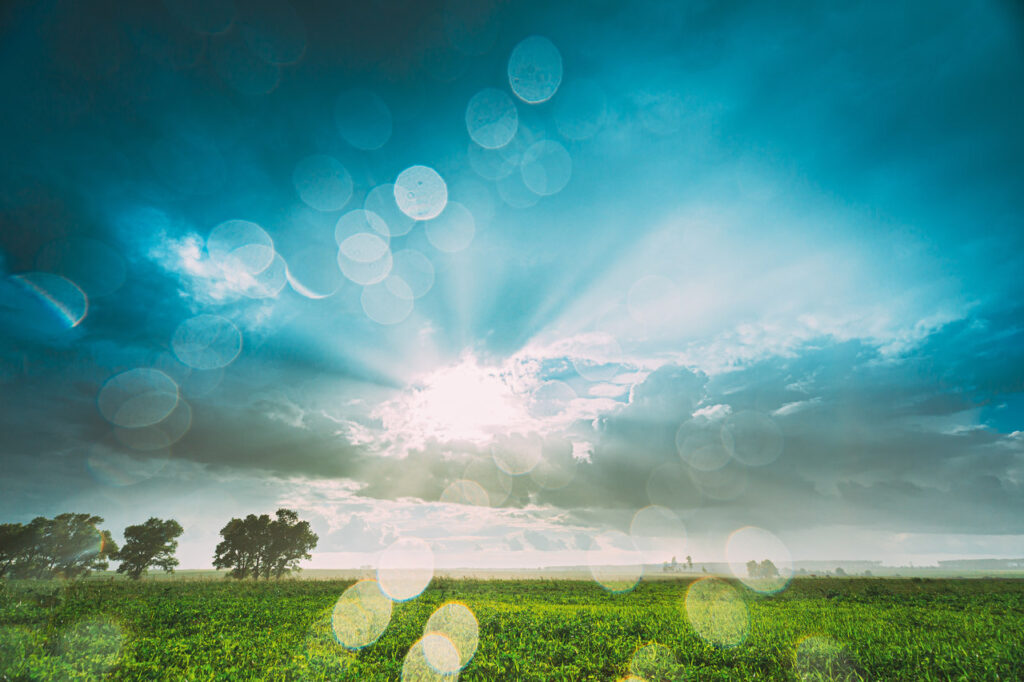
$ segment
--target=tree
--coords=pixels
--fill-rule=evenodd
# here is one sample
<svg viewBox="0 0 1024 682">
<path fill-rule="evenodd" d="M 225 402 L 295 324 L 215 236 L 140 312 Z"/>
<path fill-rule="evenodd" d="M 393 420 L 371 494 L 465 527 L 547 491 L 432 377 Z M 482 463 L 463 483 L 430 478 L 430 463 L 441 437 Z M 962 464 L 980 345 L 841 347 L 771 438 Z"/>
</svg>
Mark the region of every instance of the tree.
<svg viewBox="0 0 1024 682">
<path fill-rule="evenodd" d="M 693 565 L 692 558 L 690 555 L 687 555 L 686 560 L 687 565 L 688 569 L 692 569 Z"/>
<path fill-rule="evenodd" d="M 780 576 L 777 568 L 770 559 L 764 559 L 759 564 L 756 560 L 751 560 L 746 563 L 747 572 L 749 577 L 754 578 L 772 578 Z"/>
<path fill-rule="evenodd" d="M 176 520 L 164 520 L 152 517 L 143 524 L 129 526 L 124 530 L 125 544 L 112 558 L 121 561 L 116 572 L 127 574 L 129 578 L 138 580 L 149 567 L 158 567 L 167 572 L 172 572 L 179 562 L 174 556 L 177 548 L 177 539 L 184 531 Z"/>
<path fill-rule="evenodd" d="M 233 518 L 220 531 L 223 540 L 217 545 L 213 564 L 215 568 L 230 568 L 231 577 L 241 579 L 251 576 L 258 579 L 259 573 L 259 555 L 258 548 L 262 540 L 258 538 L 259 519 L 254 515 L 250 514 L 245 520 Z M 269 523 L 269 517 L 264 515 L 265 520 Z"/>
<path fill-rule="evenodd" d="M 29 534 L 28 529 L 25 525 L 18 523 L 0 524 L 0 577 L 17 568 L 19 563 L 24 562 L 29 542 Z"/>
<path fill-rule="evenodd" d="M 71 579 L 88 575 L 93 570 L 105 570 L 108 566 L 107 560 L 118 550 L 109 531 L 97 528 L 105 519 L 95 515 L 76 513 L 63 513 L 52 519 L 37 517 L 24 527 L 17 541 L 19 552 L 11 566 L 13 575 L 33 578 L 56 577 Z"/>
<path fill-rule="evenodd" d="M 309 522 L 299 520 L 297 512 L 283 508 L 276 511 L 276 518 L 272 519 L 266 514 L 258 516 L 251 514 L 244 519 L 232 518 L 220 532 L 223 540 L 217 545 L 213 563 L 216 568 L 231 568 L 230 576 L 239 579 L 250 577 L 254 579 L 275 577 L 279 578 L 289 571 L 298 569 L 298 565 L 301 560 L 310 558 L 310 552 L 318 543 L 318 536 L 311 531 Z"/>
<path fill-rule="evenodd" d="M 312 532 L 308 521 L 300 521 L 296 512 L 288 509 L 279 509 L 276 513 L 276 520 L 271 523 L 270 534 L 270 548 L 265 564 L 265 579 L 272 573 L 276 579 L 293 570 L 299 570 L 299 561 L 311 558 L 310 551 L 316 547 L 319 537 Z"/>
</svg>

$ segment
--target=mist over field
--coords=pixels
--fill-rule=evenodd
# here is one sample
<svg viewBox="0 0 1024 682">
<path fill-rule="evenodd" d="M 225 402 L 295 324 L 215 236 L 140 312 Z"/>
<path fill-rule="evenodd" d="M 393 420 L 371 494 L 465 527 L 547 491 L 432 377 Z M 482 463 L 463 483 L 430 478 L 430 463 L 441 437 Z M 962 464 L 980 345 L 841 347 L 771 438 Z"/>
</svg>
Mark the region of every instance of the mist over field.
<svg viewBox="0 0 1024 682">
<path fill-rule="evenodd" d="M 1024 553 L 1024 196 L 1022 192 L 1024 16 L 1013 2 L 837 3 L 808 7 L 761 3 L 419 1 L 133 3 L 11 2 L 0 10 L 0 468 L 0 522 L 22 523 L 67 512 L 98 514 L 119 544 L 125 527 L 156 517 L 180 521 L 179 567 L 210 570 L 221 529 L 234 517 L 293 509 L 319 537 L 306 569 L 421 567 L 486 571 L 578 567 L 611 586 L 685 562 L 751 580 L 746 563 L 768 560 L 787 578 L 806 566 L 921 567 L 1010 571 Z"/>
</svg>

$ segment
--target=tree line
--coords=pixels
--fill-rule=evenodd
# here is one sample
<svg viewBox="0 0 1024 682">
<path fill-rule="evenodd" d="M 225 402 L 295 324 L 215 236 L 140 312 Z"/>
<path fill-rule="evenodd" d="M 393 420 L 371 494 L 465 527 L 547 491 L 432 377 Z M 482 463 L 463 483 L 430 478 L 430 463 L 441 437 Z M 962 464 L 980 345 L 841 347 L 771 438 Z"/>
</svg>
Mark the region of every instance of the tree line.
<svg viewBox="0 0 1024 682">
<path fill-rule="evenodd" d="M 70 579 L 85 577 L 97 570 L 107 570 L 110 560 L 120 562 L 116 571 L 132 579 L 139 579 L 151 569 L 158 568 L 170 574 L 179 563 L 175 555 L 183 529 L 176 520 L 152 517 L 142 524 L 128 526 L 124 531 L 124 545 L 119 547 L 108 530 L 101 529 L 103 517 L 82 513 L 63 513 L 52 518 L 38 517 L 26 524 L 16 523 L 0 523 L 0 578 L 29 579 L 61 578 Z M 235 578 L 279 578 L 293 570 L 299 570 L 299 561 L 310 558 L 319 538 L 311 529 L 308 521 L 300 520 L 296 511 L 281 508 L 274 517 L 250 514 L 243 519 L 233 518 L 219 531 L 222 538 L 215 551 L 213 563 L 216 568 L 229 569 L 229 576 Z"/>
<path fill-rule="evenodd" d="M 779 570 L 770 559 L 765 559 L 759 563 L 755 560 L 751 560 L 746 563 L 747 572 L 749 577 L 754 578 L 774 578 L 780 576 Z"/>
</svg>

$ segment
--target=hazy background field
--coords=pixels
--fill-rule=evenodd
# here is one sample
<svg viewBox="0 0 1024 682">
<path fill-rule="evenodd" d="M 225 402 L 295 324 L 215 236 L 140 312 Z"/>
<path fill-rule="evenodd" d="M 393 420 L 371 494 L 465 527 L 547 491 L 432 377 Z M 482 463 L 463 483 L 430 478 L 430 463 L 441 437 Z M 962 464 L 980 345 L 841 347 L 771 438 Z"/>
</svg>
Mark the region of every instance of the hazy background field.
<svg viewBox="0 0 1024 682">
<path fill-rule="evenodd" d="M 820 561 L 794 562 L 794 569 L 798 577 L 919 577 L 946 578 L 1024 578 L 1024 560 L 986 560 L 945 562 L 937 566 L 884 566 L 879 562 Z M 593 579 L 590 566 L 561 566 L 532 569 L 506 569 L 442 568 L 435 571 L 435 576 L 450 578 L 469 578 L 483 580 L 540 580 L 547 579 L 589 581 Z M 728 564 L 718 563 L 696 564 L 694 569 L 667 573 L 660 564 L 644 565 L 643 580 L 669 580 L 681 578 L 698 578 L 708 575 L 732 577 Z M 287 579 L 302 580 L 355 580 L 375 577 L 375 568 L 368 567 L 357 569 L 304 569 Z M 183 569 L 170 574 L 154 571 L 146 580 L 212 580 L 227 577 L 227 571 L 200 569 Z M 113 571 L 98 571 L 91 578 L 98 579 L 117 576 Z M 847 576 L 835 576 L 836 567 L 842 569 Z M 869 571 L 871 576 L 864 576 L 865 571 Z"/>
</svg>

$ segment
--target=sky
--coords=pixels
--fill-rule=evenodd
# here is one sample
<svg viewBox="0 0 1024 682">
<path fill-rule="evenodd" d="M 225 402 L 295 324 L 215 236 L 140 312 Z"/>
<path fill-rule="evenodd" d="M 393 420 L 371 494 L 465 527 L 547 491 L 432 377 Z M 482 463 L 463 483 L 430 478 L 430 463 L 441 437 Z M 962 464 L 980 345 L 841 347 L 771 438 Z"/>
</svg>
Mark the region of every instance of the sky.
<svg viewBox="0 0 1024 682">
<path fill-rule="evenodd" d="M 0 9 L 0 415 L 0 518 L 7 523 L 70 511 L 100 514 L 114 534 L 153 515 L 182 522 L 181 566 L 209 567 L 220 528 L 232 517 L 295 508 L 320 537 L 310 568 L 370 566 L 411 546 L 439 567 L 491 568 L 745 558 L 874 560 L 921 565 L 944 559 L 1024 556 L 1024 96 L 1024 13 L 1012 2 L 859 3 L 402 1 L 334 2 L 140 2 L 12 2 Z"/>
</svg>

